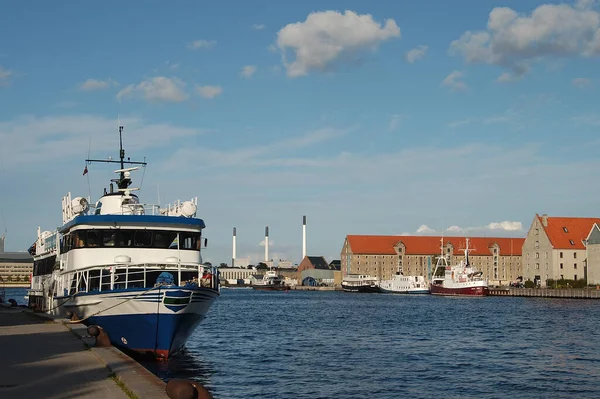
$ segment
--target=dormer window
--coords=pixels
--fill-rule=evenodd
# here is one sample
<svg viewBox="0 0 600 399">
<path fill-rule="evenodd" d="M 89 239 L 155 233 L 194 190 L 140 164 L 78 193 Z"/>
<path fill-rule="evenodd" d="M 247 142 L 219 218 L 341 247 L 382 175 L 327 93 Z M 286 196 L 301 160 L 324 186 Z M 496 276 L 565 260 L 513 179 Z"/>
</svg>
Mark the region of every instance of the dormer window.
<svg viewBox="0 0 600 399">
<path fill-rule="evenodd" d="M 563 231 L 566 233 L 568 233 L 568 229 L 565 227 L 563 227 Z"/>
<path fill-rule="evenodd" d="M 574 246 L 575 244 L 573 240 L 569 240 L 570 244 Z"/>
</svg>

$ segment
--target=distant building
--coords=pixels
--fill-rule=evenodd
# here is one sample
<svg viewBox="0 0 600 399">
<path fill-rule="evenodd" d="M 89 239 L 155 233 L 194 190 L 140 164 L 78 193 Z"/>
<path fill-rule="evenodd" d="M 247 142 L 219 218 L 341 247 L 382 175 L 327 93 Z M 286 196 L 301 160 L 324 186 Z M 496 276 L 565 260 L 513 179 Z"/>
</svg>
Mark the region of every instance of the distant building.
<svg viewBox="0 0 600 399">
<path fill-rule="evenodd" d="M 364 235 L 348 235 L 344 242 L 341 253 L 341 267 L 342 275 L 353 274 L 367 274 L 381 279 L 390 279 L 398 270 L 407 275 L 422 275 L 428 278 L 432 275 L 441 250 L 441 236 L 386 236 Z M 490 285 L 504 285 L 516 280 L 521 274 L 521 254 L 524 238 L 510 238 L 470 237 L 470 260 L 474 267 L 483 272 L 483 276 L 489 281 Z M 465 237 L 444 237 L 444 245 L 443 252 L 451 264 L 457 263 L 464 259 Z"/>
<path fill-rule="evenodd" d="M 278 261 L 277 268 L 282 269 L 292 269 L 295 267 L 292 261 L 284 260 L 281 259 Z"/>
<path fill-rule="evenodd" d="M 0 279 L 12 282 L 28 282 L 33 269 L 33 257 L 27 252 L 0 252 Z"/>
<path fill-rule="evenodd" d="M 302 272 L 304 270 L 311 269 L 330 270 L 329 264 L 324 257 L 320 256 L 305 256 L 304 258 L 298 266 L 298 272 Z"/>
<path fill-rule="evenodd" d="M 337 270 L 337 271 L 341 270 L 341 261 L 339 260 L 332 260 L 329 264 L 329 268 L 333 270 Z"/>
<path fill-rule="evenodd" d="M 305 256 L 304 258 L 298 266 L 298 279 L 301 285 L 325 285 L 332 286 L 336 284 L 341 284 L 341 277 L 339 269 L 335 270 L 335 264 L 332 266 L 330 262 L 329 264 L 323 256 Z"/>
<path fill-rule="evenodd" d="M 536 214 L 529 230 L 523 246 L 523 280 L 530 280 L 542 287 L 546 287 L 549 279 L 555 280 L 562 279 L 577 280 L 586 278 L 586 266 L 587 252 L 585 242 L 595 224 L 600 224 L 600 218 L 562 217 L 549 217 L 545 214 L 541 215 Z"/>
<path fill-rule="evenodd" d="M 587 266 L 586 270 L 587 284 L 592 285 L 600 285 L 600 224 L 594 223 L 591 230 L 588 235 L 586 241 L 586 252 Z"/>
<path fill-rule="evenodd" d="M 256 273 L 256 269 L 250 269 L 239 267 L 218 267 L 219 274 L 219 278 L 221 281 L 225 281 L 229 284 L 237 284 L 243 281 L 244 284 L 249 284 L 249 280 L 252 275 Z"/>
</svg>

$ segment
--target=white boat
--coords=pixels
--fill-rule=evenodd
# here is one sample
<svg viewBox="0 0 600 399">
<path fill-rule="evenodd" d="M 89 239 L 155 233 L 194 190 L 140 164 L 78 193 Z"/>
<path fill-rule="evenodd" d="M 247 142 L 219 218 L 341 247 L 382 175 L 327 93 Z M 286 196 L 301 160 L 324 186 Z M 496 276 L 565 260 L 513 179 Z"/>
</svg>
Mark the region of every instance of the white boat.
<svg viewBox="0 0 600 399">
<path fill-rule="evenodd" d="M 378 278 L 368 275 L 353 274 L 349 274 L 343 277 L 342 286 L 343 291 L 350 292 L 372 293 L 376 292 L 380 292 L 379 283 Z"/>
<path fill-rule="evenodd" d="M 442 252 L 436 263 L 436 266 L 430 287 L 431 294 L 449 296 L 487 296 L 489 292 L 487 280 L 482 278 L 483 272 L 476 269 L 470 264 L 469 255 L 469 240 L 467 237 L 466 242 L 466 248 L 464 249 L 465 259 L 458 264 L 450 266 L 443 252 L 443 238 L 442 241 Z"/>
<path fill-rule="evenodd" d="M 131 173 L 147 163 L 126 161 L 121 139 L 120 160 L 86 160 L 85 176 L 88 164 L 95 162 L 119 163 L 118 178 L 111 180 L 110 189 L 92 206 L 89 198 L 65 196 L 62 201 L 62 226 L 56 230 L 41 232 L 38 227 L 37 241 L 28 249 L 34 258 L 34 265 L 28 297 L 29 306 L 40 311 L 63 316 L 74 314 L 86 325 L 99 325 L 107 333 L 112 344 L 126 350 L 167 358 L 181 349 L 190 335 L 205 317 L 215 299 L 220 295 L 216 269 L 202 265 L 201 247 L 208 242 L 201 236 L 206 223 L 196 216 L 197 198 L 163 207 L 141 203 L 131 187 Z M 126 164 L 137 165 L 125 169 Z M 120 138 L 123 130 L 121 125 L 119 131 Z"/>
<path fill-rule="evenodd" d="M 276 271 L 270 269 L 264 274 L 262 279 L 257 281 L 253 284 L 253 288 L 259 290 L 288 290 L 289 288 L 285 283 L 283 279 L 278 275 Z"/>
<path fill-rule="evenodd" d="M 391 293 L 418 294 L 429 294 L 429 285 L 424 276 L 404 276 L 401 271 L 395 274 L 392 279 L 386 280 L 382 280 L 379 284 L 381 291 Z"/>
</svg>

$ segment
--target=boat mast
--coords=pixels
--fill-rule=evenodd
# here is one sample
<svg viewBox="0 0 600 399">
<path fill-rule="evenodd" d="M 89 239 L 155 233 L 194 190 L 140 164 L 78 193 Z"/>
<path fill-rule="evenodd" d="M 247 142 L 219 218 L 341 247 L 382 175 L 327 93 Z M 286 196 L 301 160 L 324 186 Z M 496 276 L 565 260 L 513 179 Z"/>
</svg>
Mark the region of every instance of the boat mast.
<svg viewBox="0 0 600 399">
<path fill-rule="evenodd" d="M 125 151 L 123 147 L 122 132 L 124 127 L 118 123 L 119 137 L 119 145 L 120 143 L 119 152 L 119 161 L 112 160 L 111 158 L 104 160 L 90 159 L 86 159 L 86 163 L 90 164 L 93 162 L 112 163 L 116 163 L 120 164 L 120 171 L 118 179 L 111 179 L 111 182 L 116 182 L 118 189 L 124 189 L 128 188 L 131 183 L 131 179 L 125 175 L 125 165 L 142 165 L 144 168 L 147 164 L 147 162 L 141 162 L 131 161 L 129 157 L 125 161 Z"/>
</svg>

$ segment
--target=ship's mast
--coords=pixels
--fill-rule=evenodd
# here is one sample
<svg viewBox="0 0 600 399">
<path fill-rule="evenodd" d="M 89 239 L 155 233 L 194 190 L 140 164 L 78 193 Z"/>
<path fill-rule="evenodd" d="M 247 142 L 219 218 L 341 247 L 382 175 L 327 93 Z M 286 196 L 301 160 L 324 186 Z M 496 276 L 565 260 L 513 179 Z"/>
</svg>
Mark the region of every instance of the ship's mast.
<svg viewBox="0 0 600 399">
<path fill-rule="evenodd" d="M 120 171 L 118 179 L 112 179 L 111 182 L 116 182 L 118 189 L 124 189 L 128 188 L 131 183 L 131 179 L 125 175 L 125 165 L 142 165 L 144 168 L 147 164 L 145 161 L 143 162 L 130 161 L 130 159 L 125 160 L 125 151 L 123 145 L 122 134 L 124 127 L 118 124 L 119 136 L 119 156 L 120 160 L 116 161 L 109 158 L 105 160 L 87 159 L 85 160 L 89 165 L 93 162 L 112 163 L 116 163 L 120 164 Z"/>
</svg>

